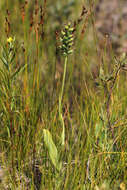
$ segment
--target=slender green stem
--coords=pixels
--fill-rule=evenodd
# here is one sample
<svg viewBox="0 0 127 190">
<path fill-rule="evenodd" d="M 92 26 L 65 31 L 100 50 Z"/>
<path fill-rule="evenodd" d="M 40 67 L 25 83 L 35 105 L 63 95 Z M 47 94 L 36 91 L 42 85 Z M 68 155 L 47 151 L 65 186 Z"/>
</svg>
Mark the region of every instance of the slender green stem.
<svg viewBox="0 0 127 190">
<path fill-rule="evenodd" d="M 65 83 L 66 73 L 67 63 L 68 57 L 67 56 L 65 57 L 64 68 L 63 79 L 62 83 L 62 87 L 60 96 L 59 101 L 59 108 L 61 109 L 62 100 L 63 96 L 63 94 Z M 60 110 L 59 109 L 59 111 L 60 111 Z"/>
<path fill-rule="evenodd" d="M 62 114 L 62 102 L 63 94 L 65 83 L 66 73 L 67 63 L 68 57 L 67 56 L 65 57 L 64 68 L 63 79 L 62 83 L 62 87 L 61 92 L 59 98 L 59 116 L 62 126 L 63 129 L 61 137 L 61 144 L 64 145 L 65 139 L 65 129 L 64 120 Z"/>
<path fill-rule="evenodd" d="M 53 86 L 52 93 L 51 100 L 53 100 L 55 87 L 55 81 L 56 69 L 56 59 L 58 58 L 55 58 L 55 62 L 53 68 Z"/>
</svg>

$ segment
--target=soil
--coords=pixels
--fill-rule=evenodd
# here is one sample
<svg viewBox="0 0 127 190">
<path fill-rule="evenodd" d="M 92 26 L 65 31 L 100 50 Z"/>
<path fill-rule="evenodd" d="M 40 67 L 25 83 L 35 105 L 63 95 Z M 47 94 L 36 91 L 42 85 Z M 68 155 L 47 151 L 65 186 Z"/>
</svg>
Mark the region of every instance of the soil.
<svg viewBox="0 0 127 190">
<path fill-rule="evenodd" d="M 108 34 L 110 36 L 113 46 L 117 52 L 127 52 L 127 1 L 125 0 L 99 0 L 97 5 L 95 8 L 95 25 L 97 29 L 99 32 L 99 36 L 101 39 L 104 35 Z"/>
</svg>

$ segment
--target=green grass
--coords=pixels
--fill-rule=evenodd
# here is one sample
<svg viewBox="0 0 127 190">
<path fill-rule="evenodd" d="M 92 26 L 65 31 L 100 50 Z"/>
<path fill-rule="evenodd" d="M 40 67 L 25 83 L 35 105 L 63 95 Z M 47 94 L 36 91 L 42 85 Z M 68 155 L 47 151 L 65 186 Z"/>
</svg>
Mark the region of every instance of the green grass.
<svg viewBox="0 0 127 190">
<path fill-rule="evenodd" d="M 51 1 L 29 1 L 27 5 L 23 0 L 15 0 L 7 1 L 0 3 L 0 22 L 1 26 L 0 35 L 0 50 L 1 54 L 0 69 L 0 167 L 0 189 L 11 190 L 63 190 L 109 190 L 126 189 L 127 181 L 127 109 L 126 82 L 127 78 L 125 69 L 126 67 L 126 55 L 116 55 L 114 51 L 107 42 L 109 38 L 104 37 L 103 47 L 100 48 L 98 36 L 94 23 L 93 5 L 91 1 L 86 1 L 86 9 L 89 11 L 81 15 L 83 4 L 79 1 L 66 1 L 65 3 L 61 1 L 56 1 L 53 5 Z M 73 22 L 76 21 L 75 30 L 73 34 L 74 39 L 73 50 L 73 54 L 64 57 L 59 50 L 61 32 L 70 20 L 73 28 Z M 12 37 L 12 42 L 7 42 L 8 37 Z"/>
</svg>

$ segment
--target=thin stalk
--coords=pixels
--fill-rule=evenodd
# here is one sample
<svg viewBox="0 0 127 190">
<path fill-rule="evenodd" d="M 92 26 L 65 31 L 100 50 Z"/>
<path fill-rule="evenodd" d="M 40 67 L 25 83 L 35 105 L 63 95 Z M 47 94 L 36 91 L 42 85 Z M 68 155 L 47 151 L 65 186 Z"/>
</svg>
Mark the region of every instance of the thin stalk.
<svg viewBox="0 0 127 190">
<path fill-rule="evenodd" d="M 64 68 L 63 79 L 62 83 L 62 87 L 60 96 L 59 101 L 59 107 L 61 110 L 61 105 L 62 101 L 64 88 L 65 84 L 66 73 L 67 63 L 68 57 L 67 56 L 65 57 Z M 59 111 L 60 111 L 60 110 L 59 109 Z"/>
<path fill-rule="evenodd" d="M 65 83 L 66 74 L 67 66 L 68 56 L 66 56 L 65 59 L 64 66 L 64 70 L 63 77 L 62 86 L 61 93 L 59 97 L 59 115 L 63 130 L 62 133 L 61 137 L 61 141 L 62 145 L 64 145 L 65 139 L 65 129 L 64 120 L 62 114 L 62 102 L 63 94 Z"/>
</svg>

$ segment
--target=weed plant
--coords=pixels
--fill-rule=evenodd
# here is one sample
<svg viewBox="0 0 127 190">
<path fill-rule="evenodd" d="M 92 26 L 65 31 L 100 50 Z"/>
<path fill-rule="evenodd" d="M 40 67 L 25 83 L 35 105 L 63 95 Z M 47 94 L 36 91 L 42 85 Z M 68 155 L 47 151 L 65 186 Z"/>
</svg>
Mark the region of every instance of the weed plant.
<svg viewBox="0 0 127 190">
<path fill-rule="evenodd" d="M 104 37 L 104 42 L 101 48 L 99 46 L 99 41 L 94 22 L 94 5 L 93 1 L 86 1 L 85 7 L 81 2 L 72 0 L 64 2 L 60 1 L 53 2 L 45 0 L 43 1 L 6 0 L 5 2 L 0 3 L 1 17 L 0 21 L 1 27 L 0 33 L 1 37 L 0 42 L 0 135 L 0 189 L 9 190 L 71 190 L 119 190 L 117 189 L 125 190 L 127 185 L 127 110 L 126 82 L 127 58 L 125 52 L 121 55 L 116 55 L 111 47 L 108 36 Z"/>
</svg>

